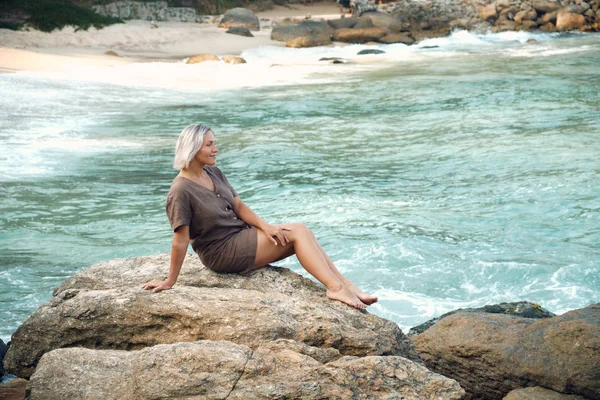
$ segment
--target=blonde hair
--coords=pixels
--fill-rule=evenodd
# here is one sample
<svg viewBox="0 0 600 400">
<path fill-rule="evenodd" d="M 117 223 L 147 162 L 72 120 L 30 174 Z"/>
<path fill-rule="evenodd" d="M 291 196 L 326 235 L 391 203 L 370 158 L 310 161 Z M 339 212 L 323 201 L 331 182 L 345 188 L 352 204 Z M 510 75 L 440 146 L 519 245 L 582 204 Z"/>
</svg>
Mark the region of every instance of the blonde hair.
<svg viewBox="0 0 600 400">
<path fill-rule="evenodd" d="M 193 124 L 186 127 L 180 134 L 176 144 L 175 155 L 173 164 L 173 168 L 178 169 L 188 168 L 190 163 L 200 149 L 203 143 L 205 134 L 212 129 L 202 124 Z"/>
</svg>

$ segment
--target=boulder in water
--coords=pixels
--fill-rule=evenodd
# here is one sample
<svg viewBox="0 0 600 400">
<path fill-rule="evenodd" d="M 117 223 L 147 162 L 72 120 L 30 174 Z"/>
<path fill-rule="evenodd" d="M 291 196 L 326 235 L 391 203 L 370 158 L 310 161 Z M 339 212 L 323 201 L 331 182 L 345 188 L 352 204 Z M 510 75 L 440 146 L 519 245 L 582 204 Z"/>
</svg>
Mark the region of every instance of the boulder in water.
<svg viewBox="0 0 600 400">
<path fill-rule="evenodd" d="M 582 27 L 585 23 L 585 17 L 582 15 L 573 13 L 566 11 L 560 11 L 557 15 L 556 24 L 556 28 L 563 31 L 568 30 L 578 29 Z"/>
<path fill-rule="evenodd" d="M 195 64 L 210 61 L 219 61 L 219 59 L 217 56 L 210 54 L 201 54 L 193 56 L 192 56 L 188 59 L 187 64 Z"/>
<path fill-rule="evenodd" d="M 502 314 L 480 313 L 459 313 L 446 317 L 424 332 L 412 338 L 421 356 L 429 368 L 443 375 L 456 379 L 471 398 L 486 400 L 499 399 L 518 387 L 541 386 L 565 394 L 576 394 L 592 399 L 600 399 L 600 302 L 583 309 L 571 311 L 557 317 L 537 319 Z"/>
</svg>

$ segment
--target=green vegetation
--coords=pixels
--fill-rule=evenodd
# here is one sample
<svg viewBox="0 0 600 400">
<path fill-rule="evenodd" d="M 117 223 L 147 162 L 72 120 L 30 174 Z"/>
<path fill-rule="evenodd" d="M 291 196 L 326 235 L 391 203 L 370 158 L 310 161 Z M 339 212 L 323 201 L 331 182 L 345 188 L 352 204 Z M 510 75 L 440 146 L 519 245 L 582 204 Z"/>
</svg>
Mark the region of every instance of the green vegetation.
<svg viewBox="0 0 600 400">
<path fill-rule="evenodd" d="M 117 23 L 123 23 L 123 21 L 117 18 L 103 16 L 96 13 L 92 10 L 75 5 L 68 1 L 64 0 L 31 0 L 25 1 L 11 0 L 2 5 L 0 11 L 2 15 L 11 15 L 11 13 L 20 12 L 30 16 L 25 22 L 33 27 L 45 32 L 50 32 L 56 29 L 60 29 L 68 25 L 74 26 L 79 30 L 81 29 L 86 30 L 91 27 L 100 28 Z M 4 23 L 0 28 L 17 29 L 23 25 L 23 22 L 14 22 L 9 20 Z"/>
</svg>

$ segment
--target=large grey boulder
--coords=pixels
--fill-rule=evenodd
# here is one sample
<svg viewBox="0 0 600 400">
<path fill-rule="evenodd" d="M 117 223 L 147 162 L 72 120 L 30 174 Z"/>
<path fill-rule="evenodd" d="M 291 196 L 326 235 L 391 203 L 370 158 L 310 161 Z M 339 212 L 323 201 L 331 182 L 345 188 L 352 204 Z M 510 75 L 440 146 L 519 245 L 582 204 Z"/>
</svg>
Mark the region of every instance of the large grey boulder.
<svg viewBox="0 0 600 400">
<path fill-rule="evenodd" d="M 299 23 L 287 23 L 281 24 L 273 28 L 271 35 L 271 40 L 282 41 L 288 43 L 303 37 L 307 42 L 313 43 L 316 45 L 326 45 L 331 43 L 331 28 L 325 21 L 315 21 L 307 20 Z"/>
<path fill-rule="evenodd" d="M 389 32 L 387 29 L 379 27 L 370 27 L 372 28 L 358 29 L 339 29 L 334 31 L 333 36 L 333 40 L 342 42 L 351 43 L 364 43 L 373 41 L 377 41 L 381 38 L 387 35 Z"/>
<path fill-rule="evenodd" d="M 374 26 L 384 28 L 392 32 L 399 32 L 404 30 L 408 30 L 410 24 L 403 23 L 399 20 L 391 15 L 390 14 L 377 11 L 370 11 L 362 14 L 362 18 L 369 18 Z"/>
<path fill-rule="evenodd" d="M 327 19 L 327 23 L 332 29 L 353 28 L 359 20 L 356 18 L 340 18 L 342 19 L 328 20 Z"/>
<path fill-rule="evenodd" d="M 553 318 L 535 319 L 500 314 L 480 313 L 458 313 L 443 319 L 421 334 L 412 338 L 422 358 L 430 369 L 446 376 L 456 379 L 467 392 L 468 398 L 479 399 L 500 399 L 514 389 L 533 386 L 541 386 L 565 394 L 576 394 L 591 399 L 600 399 L 600 303 L 583 309 L 575 310 Z"/>
<path fill-rule="evenodd" d="M 384 394 L 386 398 L 419 399 L 461 399 L 465 393 L 456 382 L 429 371 L 424 367 L 401 357 L 342 357 L 334 349 L 321 349 L 287 339 L 263 343 L 255 349 L 225 341 L 200 341 L 159 345 L 136 351 L 93 350 L 78 348 L 58 349 L 45 354 L 30 382 L 31 400 L 77 399 L 120 400 L 159 399 L 315 399 L 379 398 Z"/>
<path fill-rule="evenodd" d="M 220 22 L 218 26 L 221 28 L 227 28 L 240 27 L 247 28 L 253 31 L 260 31 L 260 26 L 258 17 L 251 11 L 244 8 L 238 7 L 227 11 L 224 15 Z"/>
<path fill-rule="evenodd" d="M 149 280 L 165 278 L 169 267 L 169 254 L 112 261 L 97 264 L 72 277 L 55 290 L 53 298 L 33 313 L 14 334 L 12 344 L 6 358 L 7 371 L 23 378 L 31 376 L 41 356 L 54 349 L 69 347 L 83 347 L 95 349 L 135 350 L 160 344 L 206 340 L 226 340 L 255 349 L 265 342 L 280 339 L 290 339 L 316 347 L 336 349 L 340 354 L 360 357 L 384 355 L 400 356 L 419 361 L 414 346 L 395 323 L 326 298 L 323 287 L 284 268 L 269 267 L 256 271 L 249 276 L 218 274 L 204 268 L 196 255 L 189 255 L 184 262 L 178 283 L 173 289 L 157 293 L 142 290 L 141 286 Z"/>
</svg>

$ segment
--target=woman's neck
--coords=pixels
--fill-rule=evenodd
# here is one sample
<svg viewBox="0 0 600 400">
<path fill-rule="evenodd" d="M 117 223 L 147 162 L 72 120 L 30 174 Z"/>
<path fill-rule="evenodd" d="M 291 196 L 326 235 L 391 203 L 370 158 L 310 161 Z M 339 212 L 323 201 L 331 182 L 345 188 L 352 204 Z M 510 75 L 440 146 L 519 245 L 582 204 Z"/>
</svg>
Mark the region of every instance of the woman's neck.
<svg viewBox="0 0 600 400">
<path fill-rule="evenodd" d="M 188 167 L 181 170 L 181 173 L 186 176 L 196 177 L 198 178 L 202 177 L 207 174 L 204 170 L 205 165 L 200 163 L 195 160 L 192 160 L 192 161 Z"/>
</svg>

